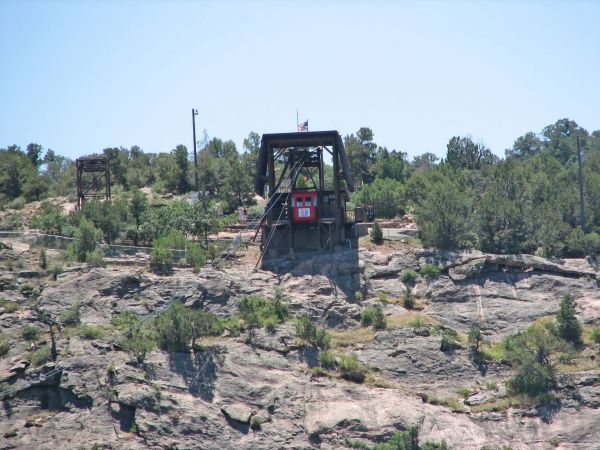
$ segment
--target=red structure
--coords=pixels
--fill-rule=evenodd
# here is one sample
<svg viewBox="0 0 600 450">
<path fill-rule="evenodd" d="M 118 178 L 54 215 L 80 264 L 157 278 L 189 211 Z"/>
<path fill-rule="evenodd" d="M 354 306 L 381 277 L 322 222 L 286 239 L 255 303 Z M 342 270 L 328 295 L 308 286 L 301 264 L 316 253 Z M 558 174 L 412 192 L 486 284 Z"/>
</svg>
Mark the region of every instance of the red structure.
<svg viewBox="0 0 600 450">
<path fill-rule="evenodd" d="M 292 207 L 293 213 L 292 218 L 294 222 L 316 222 L 317 218 L 318 195 L 316 190 L 309 190 L 307 191 L 298 191 L 292 192 Z"/>
</svg>

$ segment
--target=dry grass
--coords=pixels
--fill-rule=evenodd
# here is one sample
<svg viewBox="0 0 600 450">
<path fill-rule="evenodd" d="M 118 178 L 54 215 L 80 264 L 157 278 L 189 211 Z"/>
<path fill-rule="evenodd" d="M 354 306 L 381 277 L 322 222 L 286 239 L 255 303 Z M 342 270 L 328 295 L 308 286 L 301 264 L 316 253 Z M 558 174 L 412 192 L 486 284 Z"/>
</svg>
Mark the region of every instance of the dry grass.
<svg viewBox="0 0 600 450">
<path fill-rule="evenodd" d="M 344 348 L 353 346 L 357 344 L 367 343 L 373 340 L 375 333 L 372 328 L 361 327 L 348 330 L 340 331 L 332 330 L 329 332 L 331 336 L 331 347 L 334 349 Z"/>
<path fill-rule="evenodd" d="M 366 377 L 364 382 L 367 386 L 380 388 L 391 389 L 400 389 L 401 385 L 380 375 L 376 374 L 372 372 L 369 372 Z"/>
<path fill-rule="evenodd" d="M 580 352 L 576 354 L 572 361 L 567 364 L 558 364 L 556 368 L 558 372 L 566 373 L 597 369 L 598 363 L 596 359 L 596 353 L 593 349 L 585 348 Z"/>
<path fill-rule="evenodd" d="M 504 345 L 500 342 L 490 342 L 492 343 L 487 343 L 481 346 L 481 352 L 485 357 L 487 359 L 499 361 L 506 358 L 506 351 Z"/>
<path fill-rule="evenodd" d="M 436 322 L 430 317 L 423 313 L 415 311 L 408 311 L 407 313 L 400 315 L 395 315 L 387 317 L 387 324 L 389 329 L 400 328 L 418 328 L 427 325 L 432 325 Z"/>
<path fill-rule="evenodd" d="M 584 344 L 589 346 L 600 342 L 600 327 L 595 327 L 587 325 L 583 325 L 582 339 Z"/>
<path fill-rule="evenodd" d="M 60 411 L 42 411 L 33 414 L 27 417 L 25 426 L 28 427 L 36 426 L 41 427 L 49 419 L 56 415 Z"/>
<path fill-rule="evenodd" d="M 480 412 L 497 412 L 504 411 L 511 407 L 522 405 L 519 400 L 511 397 L 507 398 L 498 399 L 494 397 L 491 401 L 478 405 L 474 405 L 470 407 L 471 412 L 479 413 Z"/>
<path fill-rule="evenodd" d="M 471 412 L 477 413 L 480 412 L 497 412 L 504 411 L 512 407 L 524 409 L 537 406 L 542 402 L 542 399 L 536 398 L 530 398 L 526 396 L 509 396 L 511 397 L 499 398 L 494 397 L 491 401 L 478 405 L 474 405 L 470 407 Z M 549 394 L 545 399 L 546 402 L 550 399 L 555 399 L 560 397 L 555 394 Z"/>
<path fill-rule="evenodd" d="M 445 406 L 449 407 L 452 411 L 457 412 L 465 412 L 466 409 L 463 403 L 457 399 L 453 397 L 429 397 L 426 401 L 431 404 Z"/>
</svg>

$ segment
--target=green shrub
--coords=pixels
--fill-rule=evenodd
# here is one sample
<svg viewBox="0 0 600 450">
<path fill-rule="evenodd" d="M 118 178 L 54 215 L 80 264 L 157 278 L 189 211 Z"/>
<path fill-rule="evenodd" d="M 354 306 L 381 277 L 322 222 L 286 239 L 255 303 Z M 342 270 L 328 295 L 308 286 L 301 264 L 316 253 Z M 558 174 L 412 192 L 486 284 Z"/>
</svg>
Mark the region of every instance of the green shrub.
<svg viewBox="0 0 600 450">
<path fill-rule="evenodd" d="M 497 391 L 498 389 L 498 387 L 497 382 L 493 381 L 490 381 L 486 383 L 486 388 L 489 390 Z"/>
<path fill-rule="evenodd" d="M 242 328 L 242 324 L 240 318 L 236 316 L 227 316 L 229 317 L 219 318 L 219 322 L 223 330 L 227 330 L 231 336 L 239 336 Z"/>
<path fill-rule="evenodd" d="M 192 336 L 192 329 L 190 324 L 185 306 L 181 302 L 177 302 L 172 304 L 164 311 L 160 315 L 156 320 L 156 328 L 158 344 L 163 349 L 169 351 L 187 351 L 190 340 Z"/>
<path fill-rule="evenodd" d="M 478 324 L 473 324 L 469 330 L 468 337 L 468 341 L 472 346 L 475 353 L 479 353 L 481 345 L 485 343 L 484 336 Z"/>
<path fill-rule="evenodd" d="M 140 317 L 131 309 L 121 310 L 117 315 L 113 315 L 111 319 L 111 324 L 118 329 L 123 330 L 131 327 L 135 325 L 140 321 Z"/>
<path fill-rule="evenodd" d="M 302 339 L 310 342 L 316 338 L 316 331 L 317 327 L 312 320 L 308 315 L 303 315 L 298 318 L 296 325 L 296 335 Z"/>
<path fill-rule="evenodd" d="M 303 315 L 297 320 L 296 327 L 296 335 L 300 338 L 321 349 L 325 350 L 330 347 L 331 337 L 324 328 L 317 327 L 308 315 Z"/>
<path fill-rule="evenodd" d="M 272 300 L 268 300 L 260 296 L 254 295 L 243 297 L 238 304 L 241 316 L 249 330 L 261 327 L 272 327 L 285 321 L 289 316 L 287 305 L 281 301 L 281 298 L 276 298 Z"/>
<path fill-rule="evenodd" d="M 388 303 L 389 301 L 389 297 L 386 293 L 382 292 L 379 292 L 378 295 L 378 300 L 382 303 Z"/>
<path fill-rule="evenodd" d="M 143 326 L 134 327 L 132 331 L 125 336 L 119 343 L 123 348 L 134 355 L 138 363 L 143 364 L 145 360 L 147 353 L 155 348 L 156 348 L 156 336 L 150 327 Z"/>
<path fill-rule="evenodd" d="M 46 270 L 48 266 L 48 263 L 46 249 L 44 248 L 43 247 L 40 251 L 40 255 L 39 264 L 40 268 Z"/>
<path fill-rule="evenodd" d="M 93 340 L 97 339 L 101 339 L 105 336 L 105 331 L 103 327 L 98 325 L 81 324 L 79 328 L 80 335 L 86 339 Z"/>
<path fill-rule="evenodd" d="M 577 345 L 581 344 L 582 327 L 575 315 L 576 302 L 570 294 L 566 294 L 562 299 L 560 303 L 560 308 L 556 318 L 558 325 L 558 330 L 561 337 L 567 341 Z"/>
<path fill-rule="evenodd" d="M 36 341 L 39 337 L 42 331 L 38 326 L 28 324 L 22 329 L 21 334 L 23 338 L 27 341 Z"/>
<path fill-rule="evenodd" d="M 555 370 L 549 365 L 541 364 L 532 359 L 523 365 L 516 375 L 507 382 L 510 391 L 515 394 L 525 394 L 532 397 L 545 393 L 555 386 Z"/>
<path fill-rule="evenodd" d="M 69 218 L 65 213 L 61 205 L 56 205 L 48 201 L 44 201 L 30 220 L 30 227 L 39 229 L 41 232 L 54 235 L 71 235 L 67 230 L 69 227 Z"/>
<path fill-rule="evenodd" d="M 10 228 L 14 230 L 17 230 L 22 228 L 24 223 L 22 215 L 18 213 L 15 213 L 8 217 L 8 223 Z"/>
<path fill-rule="evenodd" d="M 589 233 L 584 236 L 584 247 L 587 254 L 593 258 L 597 257 L 600 253 L 600 235 L 596 233 Z"/>
<path fill-rule="evenodd" d="M 171 229 L 167 232 L 154 241 L 161 245 L 162 245 L 172 249 L 185 250 L 187 246 L 191 243 L 181 231 Z"/>
<path fill-rule="evenodd" d="M 189 242 L 187 246 L 186 257 L 186 263 L 192 267 L 196 270 L 205 265 L 206 261 L 206 254 L 204 248 L 198 244 Z"/>
<path fill-rule="evenodd" d="M 344 443 L 346 447 L 355 448 L 366 450 L 447 450 L 447 445 L 443 440 L 441 444 L 426 442 L 420 445 L 418 438 L 418 431 L 416 427 L 410 426 L 407 431 L 394 433 L 387 441 L 370 446 L 361 441 L 346 439 Z"/>
<path fill-rule="evenodd" d="M 593 342 L 598 343 L 600 343 L 600 328 L 593 328 L 590 333 L 590 336 Z"/>
<path fill-rule="evenodd" d="M 570 353 L 572 346 L 560 338 L 556 325 L 551 322 L 535 324 L 522 332 L 504 339 L 504 345 L 507 357 L 513 366 L 515 374 L 507 383 L 511 394 L 523 394 L 533 397 L 543 394 L 555 386 L 555 366 L 564 356 Z"/>
<path fill-rule="evenodd" d="M 427 278 L 434 278 L 440 275 L 442 271 L 442 267 L 438 265 L 426 263 L 422 266 L 421 267 L 419 273 L 423 276 Z"/>
<path fill-rule="evenodd" d="M 340 359 L 338 365 L 339 365 L 340 375 L 345 379 L 356 382 L 361 383 L 363 382 L 367 374 L 368 370 L 366 366 L 358 361 L 358 356 L 354 353 L 347 355 L 343 355 Z"/>
<path fill-rule="evenodd" d="M 376 221 L 375 221 L 372 228 L 370 232 L 370 237 L 372 242 L 376 244 L 381 244 L 383 241 L 383 233 L 381 228 L 378 222 Z"/>
<path fill-rule="evenodd" d="M 63 266 L 58 264 L 55 264 L 50 267 L 49 271 L 52 276 L 54 281 L 56 281 L 58 277 L 63 271 Z"/>
<path fill-rule="evenodd" d="M 21 284 L 18 289 L 21 293 L 26 294 L 30 293 L 34 290 L 34 286 L 30 283 L 26 282 L 22 284 Z"/>
<path fill-rule="evenodd" d="M 405 308 L 410 310 L 414 309 L 415 304 L 415 300 L 414 295 L 411 288 L 407 285 L 403 294 L 403 304 Z"/>
<path fill-rule="evenodd" d="M 404 283 L 411 283 L 415 281 L 418 276 L 417 272 L 411 269 L 406 269 L 402 271 L 401 276 L 401 281 Z"/>
<path fill-rule="evenodd" d="M 75 240 L 72 247 L 74 255 L 79 262 L 85 262 L 88 253 L 93 252 L 96 248 L 97 241 L 101 238 L 102 233 L 90 222 L 84 217 L 82 217 L 78 227 L 75 231 L 74 236 Z"/>
<path fill-rule="evenodd" d="M 154 244 L 150 257 L 150 267 L 155 273 L 162 274 L 170 273 L 173 268 L 173 253 L 171 249 L 165 244 L 155 239 Z"/>
<path fill-rule="evenodd" d="M 100 248 L 96 248 L 95 250 L 87 253 L 85 258 L 85 262 L 91 267 L 104 267 L 105 265 L 103 258 L 103 253 L 101 249 Z"/>
<path fill-rule="evenodd" d="M 187 311 L 191 329 L 192 343 L 192 348 L 195 348 L 196 339 L 200 337 L 211 336 L 217 336 L 221 334 L 223 330 L 223 327 L 219 319 L 214 313 L 190 309 Z"/>
<path fill-rule="evenodd" d="M 10 340 L 7 336 L 0 336 L 0 357 L 1 357 L 8 353 L 9 350 L 11 345 Z"/>
<path fill-rule="evenodd" d="M 251 417 L 250 424 L 250 428 L 256 431 L 260 429 L 264 421 L 265 420 L 260 417 L 261 416 L 255 415 Z"/>
<path fill-rule="evenodd" d="M 21 197 L 17 197 L 7 205 L 9 207 L 7 208 L 18 210 L 23 209 L 26 204 L 26 202 L 25 198 Z"/>
<path fill-rule="evenodd" d="M 334 354 L 330 351 L 322 351 L 321 353 L 320 351 L 318 358 L 320 366 L 326 369 L 331 369 L 335 368 L 336 363 L 336 359 Z"/>
<path fill-rule="evenodd" d="M 456 391 L 458 395 L 466 399 L 467 398 L 471 395 L 471 389 L 468 387 L 461 387 L 456 390 Z"/>
<path fill-rule="evenodd" d="M 51 351 L 48 345 L 43 345 L 38 349 L 34 350 L 28 354 L 28 358 L 31 363 L 36 366 L 42 365 L 49 361 L 51 357 Z"/>
<path fill-rule="evenodd" d="M 441 343 L 440 350 L 444 352 L 449 351 L 455 349 L 459 347 L 458 342 L 458 336 L 457 332 L 453 330 L 448 328 L 443 331 Z"/>
<path fill-rule="evenodd" d="M 0 306 L 3 310 L 5 314 L 8 314 L 13 313 L 20 309 L 20 305 L 16 302 L 12 302 L 2 299 L 4 300 L 0 301 Z"/>
<path fill-rule="evenodd" d="M 70 307 L 60 315 L 61 324 L 65 325 L 79 322 L 80 312 L 80 305 L 78 301 Z"/>
<path fill-rule="evenodd" d="M 380 305 L 372 305 L 364 309 L 361 315 L 361 324 L 364 326 L 373 326 L 377 330 L 381 330 L 386 328 L 387 323 L 382 309 Z"/>
<path fill-rule="evenodd" d="M 325 328 L 318 328 L 316 334 L 316 338 L 314 344 L 314 345 L 323 350 L 326 350 L 330 348 L 331 342 L 331 337 Z"/>
<path fill-rule="evenodd" d="M 356 291 L 355 293 L 354 291 L 354 300 L 358 302 L 361 302 L 363 298 L 363 296 L 361 292 L 360 291 Z"/>
</svg>

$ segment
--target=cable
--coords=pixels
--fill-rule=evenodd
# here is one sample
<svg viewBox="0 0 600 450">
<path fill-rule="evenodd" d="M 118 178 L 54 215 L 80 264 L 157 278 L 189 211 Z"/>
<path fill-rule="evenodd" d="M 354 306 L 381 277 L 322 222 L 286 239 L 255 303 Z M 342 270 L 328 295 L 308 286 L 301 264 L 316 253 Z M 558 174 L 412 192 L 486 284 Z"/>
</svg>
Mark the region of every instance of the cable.
<svg viewBox="0 0 600 450">
<path fill-rule="evenodd" d="M 267 238 L 267 240 L 255 267 L 257 267 L 263 256 L 266 252 L 275 234 L 275 229 L 272 229 L 270 234 Z M 285 209 L 286 208 L 281 208 L 281 211 L 276 221 L 278 223 Z M 290 194 L 291 196 L 291 191 L 286 193 L 286 198 L 284 202 L 280 202 L 280 203 L 284 203 L 288 201 Z M 299 167 L 295 176 L 297 176 L 299 172 L 304 165 L 303 161 Z"/>
<path fill-rule="evenodd" d="M 223 253 L 226 255 L 216 259 L 212 263 L 213 267 L 217 267 L 220 263 L 226 261 L 232 256 L 243 240 L 243 233 L 247 231 L 250 227 L 254 225 L 254 222 L 247 225 L 247 227 L 240 231 L 233 240 L 233 241 L 227 248 Z M 292 181 L 295 176 L 296 178 L 304 163 L 301 161 L 296 161 L 290 170 L 288 176 L 280 181 L 279 185 L 282 185 L 284 180 L 288 180 Z M 263 214 L 258 222 L 260 225 L 264 219 L 275 205 L 278 202 L 272 201 L 270 205 L 267 209 Z M 239 237 L 239 241 L 236 242 L 236 238 Z M 294 170 L 296 173 L 293 175 Z M 289 193 L 286 194 L 289 196 Z"/>
</svg>

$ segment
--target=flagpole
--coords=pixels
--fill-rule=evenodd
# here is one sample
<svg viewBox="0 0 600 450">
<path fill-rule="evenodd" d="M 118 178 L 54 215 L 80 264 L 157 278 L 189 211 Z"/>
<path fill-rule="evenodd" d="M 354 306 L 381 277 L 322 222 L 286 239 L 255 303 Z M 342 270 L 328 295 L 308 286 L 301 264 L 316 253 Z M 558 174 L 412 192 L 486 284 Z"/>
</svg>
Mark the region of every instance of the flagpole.
<svg viewBox="0 0 600 450">
<path fill-rule="evenodd" d="M 299 126 L 298 111 L 297 109 L 296 111 L 297 118 L 296 123 L 297 127 L 297 131 L 299 131 L 298 126 Z"/>
</svg>

